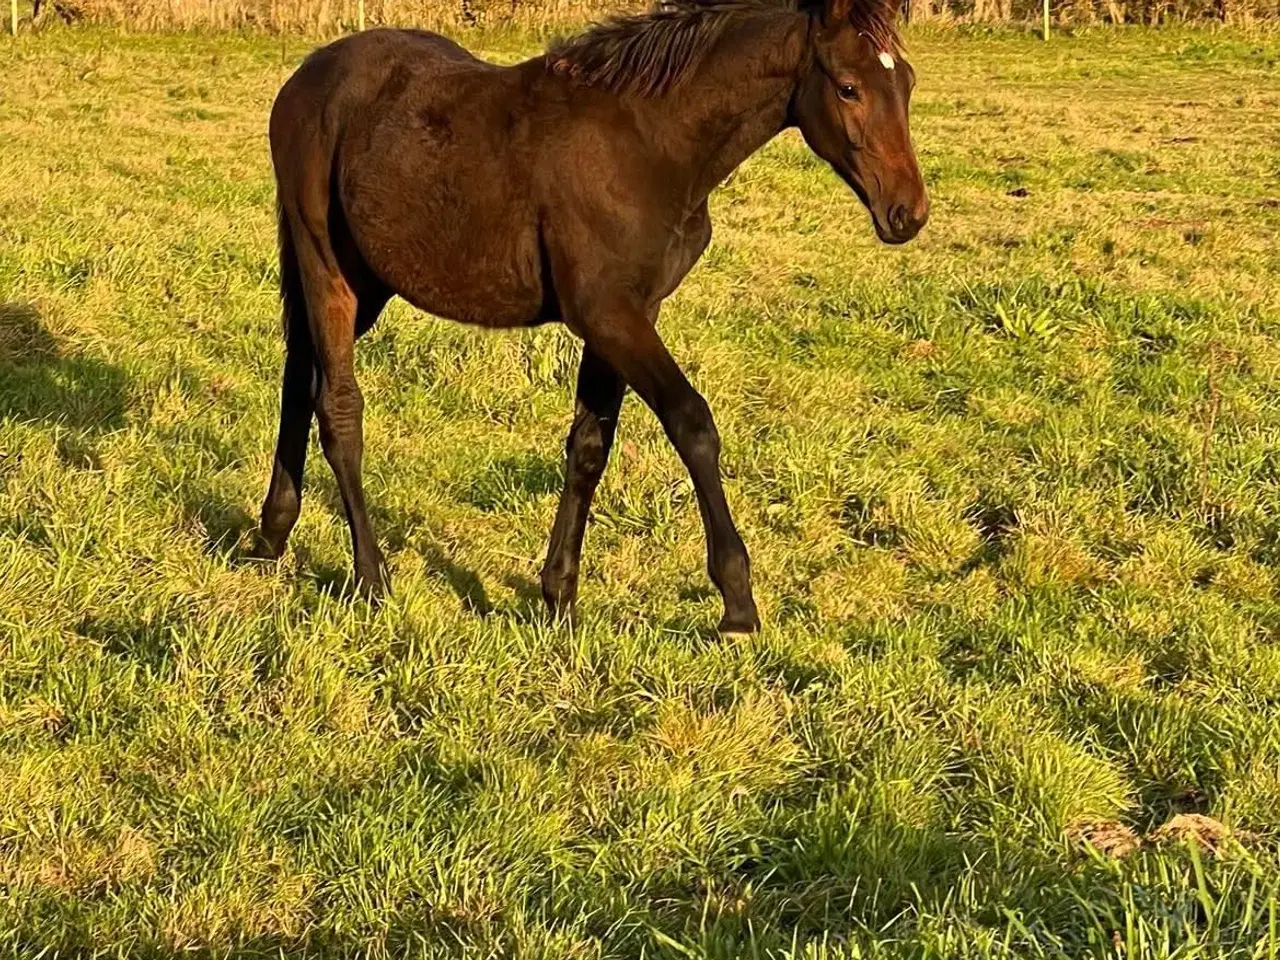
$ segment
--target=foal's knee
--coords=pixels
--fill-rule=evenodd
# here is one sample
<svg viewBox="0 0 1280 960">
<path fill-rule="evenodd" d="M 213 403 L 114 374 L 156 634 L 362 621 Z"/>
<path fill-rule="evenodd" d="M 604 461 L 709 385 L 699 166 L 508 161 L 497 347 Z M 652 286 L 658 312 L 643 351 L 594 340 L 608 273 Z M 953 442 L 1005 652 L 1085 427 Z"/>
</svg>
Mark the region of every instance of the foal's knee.
<svg viewBox="0 0 1280 960">
<path fill-rule="evenodd" d="M 598 419 L 592 416 L 583 416 L 573 427 L 566 445 L 567 462 L 571 480 L 578 480 L 594 487 L 604 472 L 608 460 L 609 445 L 606 441 L 603 428 Z"/>
<path fill-rule="evenodd" d="M 718 463 L 721 447 L 720 437 L 708 404 L 700 395 L 694 393 L 681 403 L 674 413 L 673 440 L 691 463 Z"/>
</svg>

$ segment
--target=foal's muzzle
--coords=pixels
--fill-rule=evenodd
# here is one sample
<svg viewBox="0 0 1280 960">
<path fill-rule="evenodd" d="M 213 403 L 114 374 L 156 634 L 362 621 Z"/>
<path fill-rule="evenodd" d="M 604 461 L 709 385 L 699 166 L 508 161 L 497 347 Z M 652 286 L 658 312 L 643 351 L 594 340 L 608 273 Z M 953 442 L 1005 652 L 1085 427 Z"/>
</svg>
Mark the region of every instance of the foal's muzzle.
<svg viewBox="0 0 1280 960">
<path fill-rule="evenodd" d="M 879 239 L 888 244 L 902 244 L 914 238 L 929 220 L 929 203 L 927 194 L 923 193 L 912 203 L 892 203 L 884 213 L 873 212 L 873 221 Z"/>
</svg>

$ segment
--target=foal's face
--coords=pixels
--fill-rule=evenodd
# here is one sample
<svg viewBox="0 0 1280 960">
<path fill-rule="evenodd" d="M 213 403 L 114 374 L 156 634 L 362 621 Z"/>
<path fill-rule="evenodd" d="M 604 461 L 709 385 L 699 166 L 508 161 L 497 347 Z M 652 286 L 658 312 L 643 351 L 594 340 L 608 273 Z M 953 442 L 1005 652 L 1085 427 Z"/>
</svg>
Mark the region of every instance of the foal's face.
<svg viewBox="0 0 1280 960">
<path fill-rule="evenodd" d="M 912 144 L 908 124 L 908 109 L 915 78 L 911 65 L 892 52 L 880 49 L 867 35 L 852 26 L 847 16 L 830 8 L 814 31 L 812 64 L 797 90 L 793 118 L 810 147 L 846 180 L 870 212 L 879 238 L 886 243 L 903 243 L 913 238 L 928 220 L 928 198 Z"/>
</svg>

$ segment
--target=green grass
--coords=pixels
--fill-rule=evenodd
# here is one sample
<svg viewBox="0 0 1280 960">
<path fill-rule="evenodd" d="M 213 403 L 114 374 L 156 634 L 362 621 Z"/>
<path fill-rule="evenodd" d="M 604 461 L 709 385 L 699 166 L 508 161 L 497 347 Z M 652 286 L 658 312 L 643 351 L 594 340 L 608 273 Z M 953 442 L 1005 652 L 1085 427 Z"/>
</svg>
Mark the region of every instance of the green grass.
<svg viewBox="0 0 1280 960">
<path fill-rule="evenodd" d="M 1097 32 L 1041 44 L 1024 34 L 918 34 L 915 129 L 935 208 L 928 230 L 906 249 L 877 246 L 863 209 L 793 135 L 778 139 L 714 196 L 714 244 L 665 311 L 662 331 L 718 414 L 730 498 L 754 560 L 765 630 L 752 640 L 719 640 L 692 488 L 652 416 L 631 398 L 588 534 L 578 629 L 547 623 L 534 585 L 557 497 L 577 346 L 561 329 L 491 336 L 392 307 L 359 351 L 367 406 L 366 484 L 397 591 L 378 611 L 348 598 L 349 541 L 330 471 L 313 450 L 303 517 L 278 568 L 240 560 L 267 477 L 281 367 L 266 118 L 272 95 L 306 47 L 264 38 L 139 37 L 60 31 L 6 42 L 0 53 L 0 794 L 0 956 L 144 957 L 1275 957 L 1280 948 L 1280 157 L 1280 43 L 1236 33 Z M 1153 842 L 1116 861 L 1073 840 L 1080 820 L 1118 821 L 1145 836 L 1186 810 L 1215 817 L 1236 833 L 1215 851 Z M 477 48 L 510 59 L 528 44 L 480 35 Z"/>
</svg>

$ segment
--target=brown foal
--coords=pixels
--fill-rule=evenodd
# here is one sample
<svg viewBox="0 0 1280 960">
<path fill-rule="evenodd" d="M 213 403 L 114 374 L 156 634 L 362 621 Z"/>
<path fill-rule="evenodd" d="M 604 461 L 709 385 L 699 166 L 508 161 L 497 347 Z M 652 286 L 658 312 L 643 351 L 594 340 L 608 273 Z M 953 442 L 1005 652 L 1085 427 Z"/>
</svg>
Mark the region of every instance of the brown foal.
<svg viewBox="0 0 1280 960">
<path fill-rule="evenodd" d="M 730 515 L 719 473 L 720 441 L 710 410 L 665 347 L 655 328 L 660 304 L 673 292 L 710 242 L 707 195 L 744 160 L 787 126 L 797 126 L 813 151 L 832 166 L 865 204 L 882 241 L 901 244 L 916 235 L 928 217 L 928 201 L 908 130 L 908 105 L 914 80 L 895 27 L 898 0 L 671 0 L 651 13 L 609 20 L 529 61 L 505 68 L 483 62 L 444 37 L 420 31 L 375 30 L 344 38 L 312 54 L 280 90 L 270 117 L 270 141 L 278 188 L 281 286 L 287 349 L 275 465 L 262 512 L 260 552 L 279 558 L 298 516 L 312 414 L 318 418 L 322 448 L 335 474 L 352 535 L 356 585 L 372 598 L 387 587 L 385 566 L 367 512 L 361 478 L 363 401 L 353 370 L 354 340 L 371 327 L 392 293 L 437 316 L 496 328 L 562 321 L 584 342 L 562 494 L 541 578 L 544 597 L 554 614 L 570 613 L 575 603 L 582 542 L 590 504 L 608 458 L 625 389 L 631 387 L 654 412 L 692 477 L 707 539 L 709 575 L 724 597 L 723 633 L 758 629 L 747 551 Z"/>
</svg>

